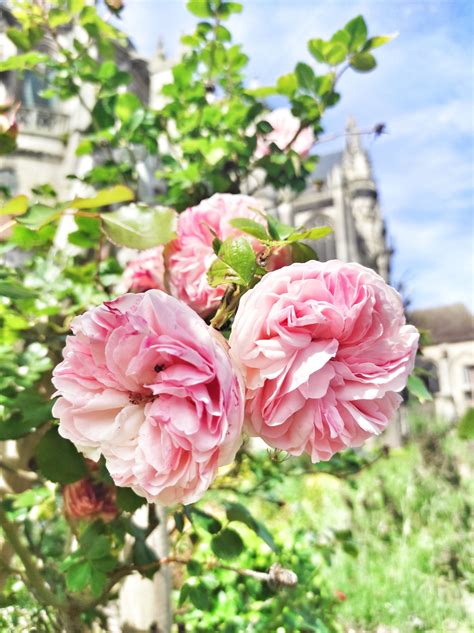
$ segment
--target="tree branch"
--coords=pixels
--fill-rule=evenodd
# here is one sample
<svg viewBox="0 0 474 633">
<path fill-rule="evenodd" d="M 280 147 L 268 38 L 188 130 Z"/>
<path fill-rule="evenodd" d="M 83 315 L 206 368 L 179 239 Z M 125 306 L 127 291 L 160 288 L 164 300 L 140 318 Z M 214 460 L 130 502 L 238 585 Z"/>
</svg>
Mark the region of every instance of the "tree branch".
<svg viewBox="0 0 474 633">
<path fill-rule="evenodd" d="M 43 578 L 34 559 L 27 548 L 22 542 L 18 534 L 18 527 L 12 522 L 8 518 L 4 509 L 0 505 L 0 524 L 8 541 L 20 559 L 24 567 L 27 578 L 27 586 L 31 591 L 40 603 L 60 608 L 63 604 L 50 589 Z"/>
</svg>

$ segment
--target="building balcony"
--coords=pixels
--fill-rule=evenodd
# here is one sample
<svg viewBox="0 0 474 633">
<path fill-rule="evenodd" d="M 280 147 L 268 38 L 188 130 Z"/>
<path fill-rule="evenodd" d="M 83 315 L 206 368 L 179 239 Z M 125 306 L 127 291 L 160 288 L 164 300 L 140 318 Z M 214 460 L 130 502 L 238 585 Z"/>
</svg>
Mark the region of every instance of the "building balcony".
<svg viewBox="0 0 474 633">
<path fill-rule="evenodd" d="M 57 112 L 53 110 L 36 108 L 32 109 L 21 107 L 16 115 L 20 134 L 31 134 L 57 138 L 63 137 L 69 131 L 69 116 L 65 114 Z"/>
</svg>

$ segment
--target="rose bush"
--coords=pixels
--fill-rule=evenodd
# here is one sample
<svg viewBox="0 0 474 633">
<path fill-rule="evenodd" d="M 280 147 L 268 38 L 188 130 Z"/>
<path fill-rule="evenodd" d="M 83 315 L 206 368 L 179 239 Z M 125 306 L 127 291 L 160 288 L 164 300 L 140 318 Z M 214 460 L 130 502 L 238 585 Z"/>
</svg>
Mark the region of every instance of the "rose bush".
<svg viewBox="0 0 474 633">
<path fill-rule="evenodd" d="M 77 317 L 72 324 L 73 336 L 68 336 L 63 360 L 52 373 L 58 397 L 52 413 L 60 420 L 59 433 L 74 442 L 89 458 L 96 459 L 104 455 L 109 473 L 117 485 L 130 487 L 138 494 L 165 504 L 190 503 L 199 499 L 212 482 L 219 466 L 230 463 L 240 445 L 243 416 L 243 395 L 240 375 L 233 366 L 219 334 L 215 333 L 186 305 L 158 290 L 152 290 L 140 295 L 125 295 Z"/>
<path fill-rule="evenodd" d="M 225 340 L 232 330 L 233 355 L 242 365 L 247 381 L 248 430 L 291 452 L 309 451 L 317 459 L 360 441 L 386 424 L 411 362 L 410 335 L 405 336 L 398 299 L 365 271 L 357 282 L 350 266 L 335 285 L 317 262 L 284 269 L 294 260 L 303 263 L 318 257 L 309 243 L 330 233 L 330 227 L 292 227 L 279 222 L 278 207 L 306 187 L 318 159 L 308 153 L 322 129 L 322 114 L 339 101 L 338 80 L 348 68 L 365 73 L 377 65 L 371 51 L 392 38 L 387 36 L 370 37 L 362 16 L 350 21 L 328 40 L 312 39 L 307 45 L 313 61 L 299 62 L 270 86 L 250 88 L 243 73 L 248 59 L 223 22 L 242 9 L 240 3 L 215 0 L 187 3 L 199 20 L 193 33 L 182 37 L 183 53 L 159 88 L 158 110 L 143 101 L 142 65 L 129 50 L 130 40 L 114 26 L 122 2 L 15 1 L 5 34 L 19 53 L 0 61 L 5 78 L 24 71 L 41 76 L 42 96 L 55 107 L 59 101 L 69 102 L 60 113 L 80 113 L 81 128 L 63 136 L 66 156 L 87 157 L 65 182 L 43 183 L 39 173 L 32 189 L 14 196 L 2 186 L 0 235 L 8 237 L 0 250 L 0 391 L 0 440 L 11 440 L 19 459 L 1 447 L 4 490 L 0 505 L 0 561 L 15 577 L 6 588 L 6 600 L 17 601 L 19 582 L 35 613 L 21 630 L 80 631 L 106 626 L 106 608 L 124 577 L 137 573 L 150 578 L 165 565 L 179 565 L 180 615 L 194 631 L 219 627 L 212 611 L 222 607 L 231 574 L 239 575 L 238 591 L 244 599 L 230 617 L 240 631 L 254 626 L 256 611 L 262 630 L 309 630 L 316 622 L 332 632 L 334 592 L 324 591 L 315 570 L 328 559 L 328 545 L 320 547 L 318 534 L 299 532 L 277 543 L 257 515 L 256 495 L 267 495 L 273 514 L 285 506 L 285 498 L 276 499 L 273 481 L 301 475 L 298 460 L 282 460 L 241 445 L 245 398 L 241 371 L 230 357 Z M 0 120 L 0 154 L 14 151 L 18 129 L 11 112 Z M 353 472 L 368 462 L 365 456 L 349 452 L 327 465 L 327 471 L 342 474 L 346 462 Z M 273 595 L 295 573 L 280 569 L 285 560 L 301 578 L 296 601 Z M 157 595 L 159 630 L 169 631 L 169 595 Z M 161 520 L 160 538 L 167 541 L 158 556 L 147 540 Z M 267 113 L 269 95 L 278 95 L 289 108 Z M 120 247 L 142 251 L 122 270 Z M 298 270 L 309 270 L 315 279 L 291 280 Z M 149 500 L 138 526 L 132 513 Z M 1 613 L 0 626 L 11 631 L 14 618 L 6 623 Z M 273 292 L 266 291 L 278 279 L 288 279 Z M 136 293 L 116 298 L 121 286 Z M 98 461 L 93 473 L 84 455 Z M 168 515 L 154 503 L 174 506 Z M 311 542 L 310 557 L 299 547 Z M 281 570 L 280 579 L 262 569 Z M 240 557 L 238 566 L 228 565 L 228 559 Z M 197 502 L 213 483 L 206 500 Z M 257 197 L 266 199 L 267 214 Z"/>
<path fill-rule="evenodd" d="M 415 326 L 406 325 L 402 302 L 398 293 L 373 271 L 358 264 L 347 264 L 335 261 L 297 263 L 266 275 L 260 283 L 243 297 L 235 318 L 230 339 L 231 353 L 244 372 L 246 387 L 248 430 L 272 446 L 296 455 L 307 452 L 314 462 L 329 458 L 336 452 L 348 447 L 360 446 L 369 436 L 379 434 L 392 418 L 402 399 L 398 392 L 404 389 L 413 367 L 419 336 Z"/>
</svg>

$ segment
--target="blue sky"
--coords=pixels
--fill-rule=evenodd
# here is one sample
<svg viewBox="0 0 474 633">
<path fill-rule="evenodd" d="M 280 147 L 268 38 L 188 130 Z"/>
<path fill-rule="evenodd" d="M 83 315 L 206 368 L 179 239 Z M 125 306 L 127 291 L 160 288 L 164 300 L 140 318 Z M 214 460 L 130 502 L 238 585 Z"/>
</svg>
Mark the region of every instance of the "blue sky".
<svg viewBox="0 0 474 633">
<path fill-rule="evenodd" d="M 361 129 L 386 121 L 389 133 L 376 141 L 366 140 L 380 190 L 382 208 L 396 253 L 393 262 L 393 282 L 402 281 L 414 307 L 420 308 L 459 302 L 474 308 L 474 241 L 473 232 L 474 182 L 473 41 L 474 3 L 461 0 L 447 1 L 370 0 L 345 2 L 341 0 L 243 0 L 244 12 L 232 18 L 230 24 L 235 40 L 242 43 L 251 60 L 248 70 L 248 78 L 267 86 L 279 75 L 292 69 L 297 61 L 311 59 L 306 49 L 307 40 L 317 36 L 327 37 L 358 13 L 364 14 L 371 34 L 400 33 L 395 41 L 376 51 L 378 67 L 372 74 L 346 73 L 340 84 L 343 99 L 324 118 L 326 133 L 341 133 L 348 115 L 354 115 Z M 187 13 L 183 0 L 127 0 L 123 16 L 125 32 L 129 33 L 139 52 L 145 56 L 153 55 L 158 38 L 162 38 L 168 56 L 177 56 L 180 35 L 192 30 L 196 19 Z M 336 151 L 344 141 L 338 140 L 323 147 L 326 152 Z"/>
</svg>

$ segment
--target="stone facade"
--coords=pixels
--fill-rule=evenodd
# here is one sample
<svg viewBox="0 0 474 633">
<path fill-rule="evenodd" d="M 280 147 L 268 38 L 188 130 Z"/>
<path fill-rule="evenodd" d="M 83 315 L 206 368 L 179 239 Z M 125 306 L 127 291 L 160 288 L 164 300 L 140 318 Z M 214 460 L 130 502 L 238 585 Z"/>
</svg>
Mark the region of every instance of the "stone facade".
<svg viewBox="0 0 474 633">
<path fill-rule="evenodd" d="M 429 372 L 426 377 L 427 386 L 433 394 L 435 411 L 438 416 L 445 419 L 453 420 L 463 415 L 467 409 L 474 406 L 474 321 L 473 316 L 462 303 L 449 306 L 415 311 L 409 315 L 410 319 L 418 328 L 426 333 L 427 339 L 427 344 L 423 346 L 423 355 L 418 364 Z"/>
</svg>

